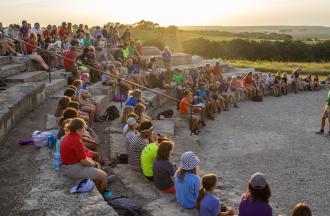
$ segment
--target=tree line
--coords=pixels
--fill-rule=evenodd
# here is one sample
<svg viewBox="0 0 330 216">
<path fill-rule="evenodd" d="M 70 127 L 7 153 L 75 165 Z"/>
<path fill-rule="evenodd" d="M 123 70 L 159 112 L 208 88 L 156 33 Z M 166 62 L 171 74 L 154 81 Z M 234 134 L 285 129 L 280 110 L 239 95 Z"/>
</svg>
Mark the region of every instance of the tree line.
<svg viewBox="0 0 330 216">
<path fill-rule="evenodd" d="M 183 42 L 183 48 L 185 52 L 201 56 L 205 58 L 241 59 L 254 61 L 258 60 L 281 61 L 287 61 L 310 62 L 314 61 L 319 62 L 330 62 L 330 40 L 325 41 L 312 44 L 307 44 L 300 40 L 268 41 L 264 40 L 260 41 L 251 40 L 235 39 L 228 41 L 213 41 L 202 38 L 195 38 Z"/>
</svg>

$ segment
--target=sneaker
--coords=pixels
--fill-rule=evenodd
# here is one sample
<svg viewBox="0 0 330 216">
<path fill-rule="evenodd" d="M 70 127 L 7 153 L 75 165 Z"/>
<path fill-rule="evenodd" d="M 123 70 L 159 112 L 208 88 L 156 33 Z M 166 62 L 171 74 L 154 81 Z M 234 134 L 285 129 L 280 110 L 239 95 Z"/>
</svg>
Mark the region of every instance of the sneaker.
<svg viewBox="0 0 330 216">
<path fill-rule="evenodd" d="M 324 131 L 322 130 L 318 130 L 320 131 L 315 132 L 315 134 L 322 135 L 324 134 Z"/>
<path fill-rule="evenodd" d="M 103 194 L 104 199 L 106 200 L 111 198 L 112 196 L 112 192 L 108 191 L 105 191 Z"/>
</svg>

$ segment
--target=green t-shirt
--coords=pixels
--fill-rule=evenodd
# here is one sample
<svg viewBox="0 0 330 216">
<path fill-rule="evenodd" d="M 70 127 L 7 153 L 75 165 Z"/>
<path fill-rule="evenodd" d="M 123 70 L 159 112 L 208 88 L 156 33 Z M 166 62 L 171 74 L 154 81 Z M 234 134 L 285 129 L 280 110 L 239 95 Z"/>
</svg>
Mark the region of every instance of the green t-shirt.
<svg viewBox="0 0 330 216">
<path fill-rule="evenodd" d="M 134 56 L 136 53 L 135 48 L 131 46 L 130 47 L 129 45 L 128 50 L 130 56 Z"/>
<path fill-rule="evenodd" d="M 156 158 L 157 154 L 158 146 L 156 143 L 149 143 L 143 150 L 141 156 L 141 163 L 143 174 L 148 177 L 152 177 L 153 175 L 153 163 Z"/>
<path fill-rule="evenodd" d="M 92 39 L 90 38 L 85 38 L 83 41 L 83 43 L 84 47 L 88 47 L 92 45 Z"/>
<path fill-rule="evenodd" d="M 330 104 L 330 92 L 329 90 L 328 95 L 327 102 L 329 106 Z"/>
<path fill-rule="evenodd" d="M 184 74 L 174 74 L 172 78 L 172 80 L 176 82 L 177 85 L 181 85 L 183 83 L 184 79 Z"/>
<path fill-rule="evenodd" d="M 122 49 L 123 56 L 126 60 L 129 56 L 129 48 L 125 48 L 127 49 Z"/>
</svg>

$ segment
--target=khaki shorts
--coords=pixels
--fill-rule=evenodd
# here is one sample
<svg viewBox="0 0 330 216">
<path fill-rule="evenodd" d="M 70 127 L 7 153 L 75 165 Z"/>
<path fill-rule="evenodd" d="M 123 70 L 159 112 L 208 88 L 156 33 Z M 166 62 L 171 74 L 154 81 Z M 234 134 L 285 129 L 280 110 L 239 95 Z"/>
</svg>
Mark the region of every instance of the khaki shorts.
<svg viewBox="0 0 330 216">
<path fill-rule="evenodd" d="M 98 169 L 93 167 L 88 167 L 84 166 L 79 163 L 75 163 L 77 164 L 67 165 L 62 165 L 62 169 L 64 174 L 70 178 L 74 179 L 75 180 L 80 180 L 88 178 L 95 180 L 99 180 L 97 178 Z"/>
<path fill-rule="evenodd" d="M 322 114 L 322 118 L 330 118 L 330 106 L 328 105 L 326 105 L 323 110 Z"/>
</svg>

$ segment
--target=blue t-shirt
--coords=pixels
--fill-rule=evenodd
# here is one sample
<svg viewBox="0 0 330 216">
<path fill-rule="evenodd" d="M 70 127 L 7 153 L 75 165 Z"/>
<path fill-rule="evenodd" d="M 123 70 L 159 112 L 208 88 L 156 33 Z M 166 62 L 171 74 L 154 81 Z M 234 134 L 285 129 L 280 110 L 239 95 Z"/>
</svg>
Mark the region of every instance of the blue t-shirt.
<svg viewBox="0 0 330 216">
<path fill-rule="evenodd" d="M 195 208 L 195 203 L 197 199 L 199 192 L 201 182 L 199 177 L 196 175 L 192 173 L 186 173 L 184 177 L 184 178 L 183 182 L 180 182 L 178 177 L 176 173 L 175 180 L 175 184 L 176 195 L 176 199 L 180 206 L 184 208 L 189 209 Z"/>
<path fill-rule="evenodd" d="M 197 94 L 200 98 L 205 99 L 206 95 L 206 91 L 203 89 L 198 89 L 197 92 Z"/>
<path fill-rule="evenodd" d="M 215 196 L 211 194 L 206 194 L 202 200 L 200 204 L 199 216 L 218 216 L 220 212 L 220 199 Z"/>
<path fill-rule="evenodd" d="M 125 104 L 125 106 L 130 106 L 135 107 L 138 103 L 138 102 L 135 98 L 131 97 L 129 97 Z"/>
</svg>

